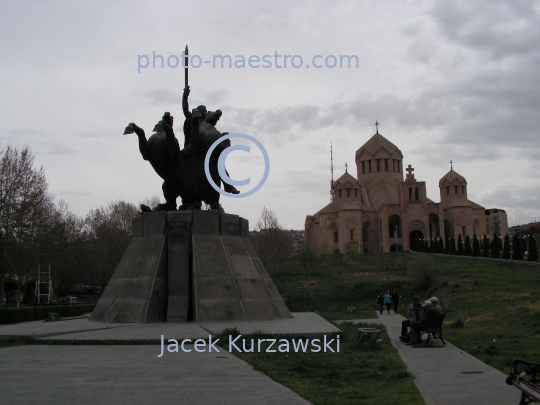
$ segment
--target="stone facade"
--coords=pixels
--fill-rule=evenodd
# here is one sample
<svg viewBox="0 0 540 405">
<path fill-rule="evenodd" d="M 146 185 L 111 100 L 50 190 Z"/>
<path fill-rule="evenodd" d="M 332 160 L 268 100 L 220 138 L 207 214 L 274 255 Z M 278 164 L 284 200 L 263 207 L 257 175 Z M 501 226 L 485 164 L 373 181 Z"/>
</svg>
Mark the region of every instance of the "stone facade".
<svg viewBox="0 0 540 405">
<path fill-rule="evenodd" d="M 492 235 L 495 233 L 500 236 L 505 236 L 508 232 L 508 224 L 507 215 L 505 210 L 496 208 L 491 208 L 485 210 L 486 220 L 486 226 L 488 235 Z"/>
<path fill-rule="evenodd" d="M 418 250 L 418 244 L 426 238 L 452 237 L 482 235 L 486 232 L 485 208 L 467 199 L 467 180 L 452 169 L 440 179 L 439 184 L 441 202 L 436 203 L 427 198 L 425 182 L 417 181 L 410 165 L 405 169 L 406 174 L 404 178 L 403 155 L 397 147 L 377 132 L 372 138 L 356 151 L 357 178 L 346 172 L 334 182 L 334 200 L 314 215 L 308 215 L 305 222 L 306 242 L 314 244 L 328 253 L 347 253 L 353 251 L 364 253 L 374 253 L 401 250 Z"/>
</svg>

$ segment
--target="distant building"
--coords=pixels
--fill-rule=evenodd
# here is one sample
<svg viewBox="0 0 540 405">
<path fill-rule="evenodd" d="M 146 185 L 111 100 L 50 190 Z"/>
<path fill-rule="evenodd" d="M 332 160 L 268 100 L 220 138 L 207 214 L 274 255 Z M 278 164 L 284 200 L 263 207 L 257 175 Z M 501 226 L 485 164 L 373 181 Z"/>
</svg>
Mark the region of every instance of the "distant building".
<svg viewBox="0 0 540 405">
<path fill-rule="evenodd" d="M 514 226 L 509 228 L 509 232 L 512 236 L 513 235 L 517 233 L 521 234 L 523 236 L 534 235 L 537 241 L 540 240 L 540 222 L 536 221 L 536 222 L 529 223 L 527 224 Z"/>
<path fill-rule="evenodd" d="M 402 164 L 403 156 L 400 150 L 378 132 L 355 152 L 356 177 L 346 172 L 334 182 L 334 200 L 315 214 L 306 216 L 305 227 L 306 243 L 313 243 L 328 253 L 346 253 L 352 251 L 367 253 L 386 252 L 400 250 L 421 250 L 419 245 L 427 238 L 454 237 L 486 233 L 485 208 L 467 199 L 467 184 L 466 179 L 452 169 L 440 179 L 439 184 L 441 203 L 436 203 L 427 198 L 425 182 L 416 180 L 410 165 L 404 170 L 408 173 L 404 176 Z"/>
<path fill-rule="evenodd" d="M 294 257 L 300 254 L 304 245 L 305 245 L 305 234 L 304 230 L 285 230 L 291 242 L 292 253 Z"/>
<path fill-rule="evenodd" d="M 508 226 L 507 215 L 505 210 L 496 208 L 485 209 L 486 221 L 486 226 L 487 234 L 491 236 L 495 233 L 499 236 L 505 236 L 508 232 Z"/>
</svg>

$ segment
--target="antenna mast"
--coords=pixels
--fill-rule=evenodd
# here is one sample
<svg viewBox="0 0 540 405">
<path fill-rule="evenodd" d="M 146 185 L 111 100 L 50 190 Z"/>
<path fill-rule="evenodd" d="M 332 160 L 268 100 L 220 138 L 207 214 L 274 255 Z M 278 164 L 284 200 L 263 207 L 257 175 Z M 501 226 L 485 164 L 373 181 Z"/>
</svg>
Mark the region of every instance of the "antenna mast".
<svg viewBox="0 0 540 405">
<path fill-rule="evenodd" d="M 335 195 L 334 189 L 333 170 L 333 155 L 332 144 L 332 140 L 331 143 L 331 175 L 330 192 L 330 196 L 331 194 L 330 201 L 333 202 L 334 200 L 334 193 Z"/>
</svg>

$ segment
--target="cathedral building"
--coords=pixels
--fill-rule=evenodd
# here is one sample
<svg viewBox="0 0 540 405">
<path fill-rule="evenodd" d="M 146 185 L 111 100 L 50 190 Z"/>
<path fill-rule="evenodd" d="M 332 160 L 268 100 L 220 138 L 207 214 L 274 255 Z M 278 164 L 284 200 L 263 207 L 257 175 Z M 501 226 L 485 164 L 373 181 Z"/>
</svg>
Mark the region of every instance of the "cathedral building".
<svg viewBox="0 0 540 405">
<path fill-rule="evenodd" d="M 403 156 L 400 150 L 378 132 L 355 152 L 356 178 L 347 171 L 333 183 L 333 201 L 313 215 L 307 215 L 305 223 L 306 242 L 314 244 L 328 253 L 348 253 L 352 251 L 363 253 L 374 253 L 401 250 L 421 250 L 420 243 L 424 244 L 424 239 L 448 238 L 462 236 L 483 235 L 486 231 L 485 208 L 467 199 L 467 184 L 466 179 L 452 169 L 439 180 L 440 202 L 435 202 L 427 198 L 425 182 L 416 180 L 412 166 L 403 169 Z"/>
</svg>

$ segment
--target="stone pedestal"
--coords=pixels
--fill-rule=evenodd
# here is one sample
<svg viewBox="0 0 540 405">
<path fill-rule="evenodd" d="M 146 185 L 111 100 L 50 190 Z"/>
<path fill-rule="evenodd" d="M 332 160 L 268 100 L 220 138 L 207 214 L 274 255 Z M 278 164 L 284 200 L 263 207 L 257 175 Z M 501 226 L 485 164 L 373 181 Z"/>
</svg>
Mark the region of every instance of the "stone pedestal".
<svg viewBox="0 0 540 405">
<path fill-rule="evenodd" d="M 150 323 L 155 322 L 208 322 L 253 321 L 275 319 L 286 319 L 292 317 L 249 240 L 248 221 L 235 215 L 221 214 L 216 211 L 198 211 L 188 212 L 175 211 L 146 213 L 133 219 L 133 238 L 90 318 L 94 321 Z"/>
</svg>

